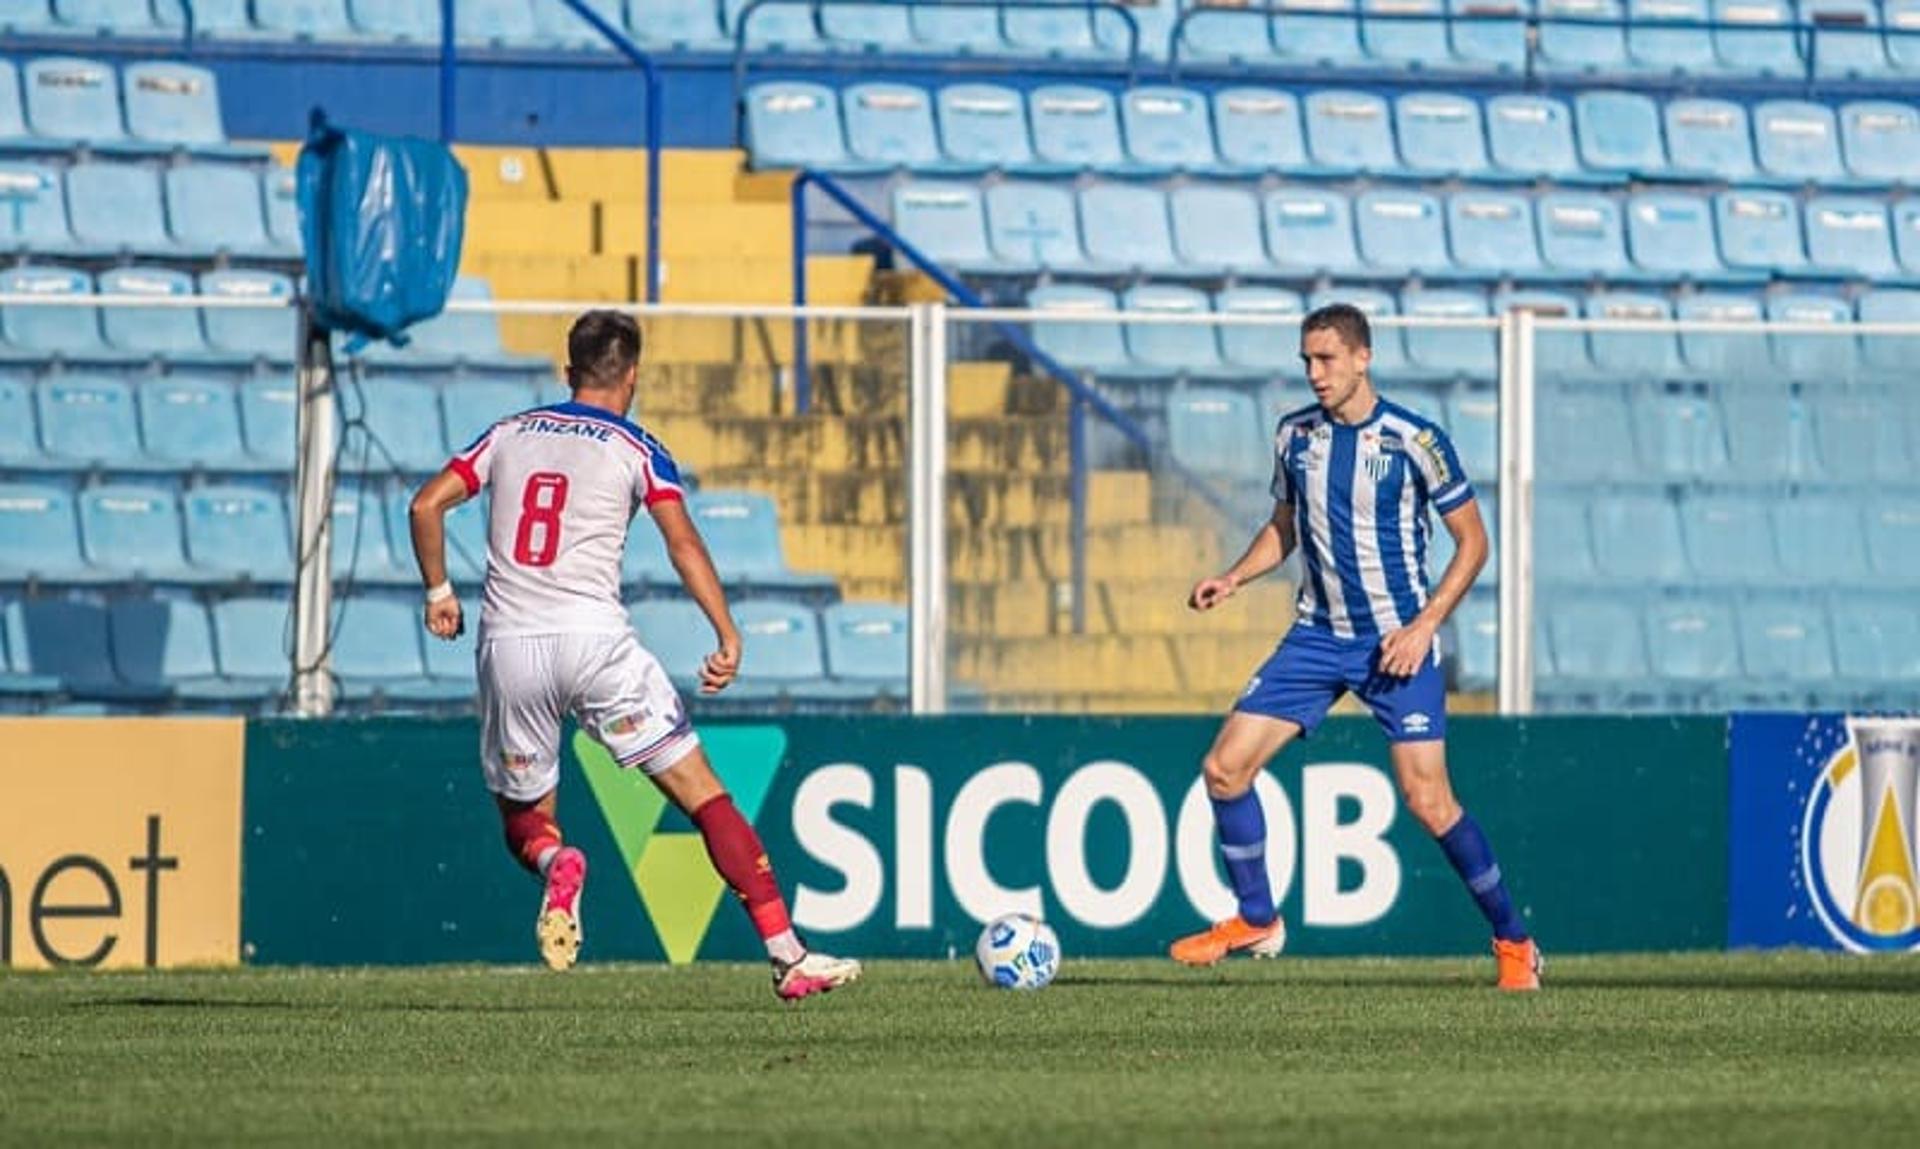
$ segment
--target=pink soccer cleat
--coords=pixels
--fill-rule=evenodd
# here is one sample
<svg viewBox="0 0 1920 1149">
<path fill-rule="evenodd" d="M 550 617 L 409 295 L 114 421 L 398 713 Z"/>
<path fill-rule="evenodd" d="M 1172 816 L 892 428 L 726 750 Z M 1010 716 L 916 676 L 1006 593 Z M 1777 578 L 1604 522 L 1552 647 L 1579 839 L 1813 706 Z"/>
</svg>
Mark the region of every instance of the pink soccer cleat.
<svg viewBox="0 0 1920 1149">
<path fill-rule="evenodd" d="M 827 992 L 858 979 L 862 971 L 861 965 L 857 960 L 840 958 L 818 953 L 809 953 L 798 961 L 788 964 L 776 963 L 773 972 L 774 992 L 783 1000 L 792 1001 Z"/>
<path fill-rule="evenodd" d="M 579 914 L 579 904 L 586 874 L 586 860 L 582 851 L 572 847 L 562 847 L 548 866 L 543 908 L 535 927 L 542 958 L 553 970 L 566 970 L 576 964 L 584 933 Z"/>
</svg>

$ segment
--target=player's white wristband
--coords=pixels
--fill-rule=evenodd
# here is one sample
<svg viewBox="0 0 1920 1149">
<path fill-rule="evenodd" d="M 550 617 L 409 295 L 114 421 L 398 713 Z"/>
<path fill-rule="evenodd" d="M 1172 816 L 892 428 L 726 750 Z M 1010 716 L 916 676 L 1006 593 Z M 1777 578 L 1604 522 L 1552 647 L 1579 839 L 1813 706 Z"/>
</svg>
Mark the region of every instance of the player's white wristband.
<svg viewBox="0 0 1920 1149">
<path fill-rule="evenodd" d="M 456 593 L 448 580 L 443 582 L 427 590 L 425 596 L 426 604 L 433 605 L 454 598 Z"/>
</svg>

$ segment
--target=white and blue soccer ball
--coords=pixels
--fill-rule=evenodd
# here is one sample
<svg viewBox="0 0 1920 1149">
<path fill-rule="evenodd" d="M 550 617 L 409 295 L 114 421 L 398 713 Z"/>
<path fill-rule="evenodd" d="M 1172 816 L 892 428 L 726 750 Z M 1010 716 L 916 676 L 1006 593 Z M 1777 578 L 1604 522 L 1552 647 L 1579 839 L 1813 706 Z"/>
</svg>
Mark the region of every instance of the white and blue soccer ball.
<svg viewBox="0 0 1920 1149">
<path fill-rule="evenodd" d="M 1061 954 L 1056 933 L 1043 921 L 1023 913 L 1011 913 L 996 918 L 983 928 L 976 945 L 975 956 L 980 973 L 989 985 L 1002 989 L 1035 990 L 1044 988 L 1054 979 L 1060 966 Z"/>
</svg>

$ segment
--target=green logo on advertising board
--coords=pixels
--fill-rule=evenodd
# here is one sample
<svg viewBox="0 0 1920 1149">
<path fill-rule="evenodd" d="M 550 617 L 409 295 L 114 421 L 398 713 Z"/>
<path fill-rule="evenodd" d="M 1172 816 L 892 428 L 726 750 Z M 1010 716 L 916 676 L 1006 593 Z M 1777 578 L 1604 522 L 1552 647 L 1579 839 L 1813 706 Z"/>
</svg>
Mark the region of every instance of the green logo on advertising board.
<svg viewBox="0 0 1920 1149">
<path fill-rule="evenodd" d="M 694 960 L 710 926 L 725 885 L 710 863 L 698 833 L 658 831 L 667 806 L 666 797 L 639 771 L 620 768 L 607 751 L 583 732 L 573 736 L 572 747 L 670 963 L 681 964 Z M 717 773 L 742 814 L 750 823 L 757 821 L 787 748 L 787 734 L 779 725 L 712 727 L 701 731 L 701 739 Z"/>
</svg>

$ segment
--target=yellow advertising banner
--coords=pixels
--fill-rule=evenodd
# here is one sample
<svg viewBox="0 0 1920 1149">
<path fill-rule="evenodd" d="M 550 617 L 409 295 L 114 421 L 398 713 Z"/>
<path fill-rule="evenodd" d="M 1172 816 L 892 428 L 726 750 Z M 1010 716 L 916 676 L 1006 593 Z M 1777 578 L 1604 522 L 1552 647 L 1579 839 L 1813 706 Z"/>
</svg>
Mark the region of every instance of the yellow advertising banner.
<svg viewBox="0 0 1920 1149">
<path fill-rule="evenodd" d="M 0 718 L 0 966 L 26 969 L 56 967 L 142 968 L 237 963 L 239 946 L 244 721 L 224 718 L 21 718 Z"/>
</svg>

